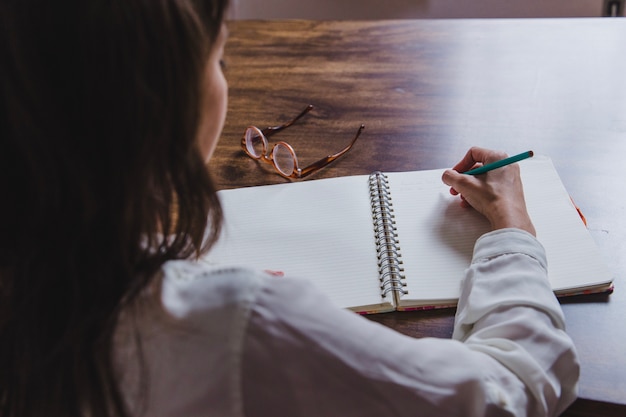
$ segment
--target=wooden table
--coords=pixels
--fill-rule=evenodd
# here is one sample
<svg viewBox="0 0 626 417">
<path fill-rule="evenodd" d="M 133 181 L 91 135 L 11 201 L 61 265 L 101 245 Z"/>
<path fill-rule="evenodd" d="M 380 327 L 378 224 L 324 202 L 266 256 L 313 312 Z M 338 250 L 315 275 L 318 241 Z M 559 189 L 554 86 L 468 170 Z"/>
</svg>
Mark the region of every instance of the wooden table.
<svg viewBox="0 0 626 417">
<path fill-rule="evenodd" d="M 511 154 L 529 149 L 551 156 L 568 190 L 586 215 L 590 229 L 615 277 L 616 292 L 610 296 L 589 296 L 563 302 L 569 332 L 576 343 L 582 363 L 580 398 L 565 415 L 626 415 L 626 256 L 626 173 L 626 19 L 568 19 L 510 20 L 443 20 L 343 22 L 309 21 L 232 21 L 225 59 L 230 89 L 229 113 L 223 134 L 210 167 L 220 188 L 228 188 L 286 182 L 267 166 L 249 159 L 238 146 L 245 127 L 252 124 L 262 127 L 289 120 L 310 103 L 317 107 L 295 126 L 276 136 L 294 145 L 303 166 L 343 147 L 362 122 L 367 126 L 362 136 L 349 153 L 311 178 L 322 178 L 382 171 L 432 169 L 452 166 L 471 145 L 502 149 Z M 451 337 L 454 310 L 376 315 L 370 318 L 413 336 Z"/>
</svg>

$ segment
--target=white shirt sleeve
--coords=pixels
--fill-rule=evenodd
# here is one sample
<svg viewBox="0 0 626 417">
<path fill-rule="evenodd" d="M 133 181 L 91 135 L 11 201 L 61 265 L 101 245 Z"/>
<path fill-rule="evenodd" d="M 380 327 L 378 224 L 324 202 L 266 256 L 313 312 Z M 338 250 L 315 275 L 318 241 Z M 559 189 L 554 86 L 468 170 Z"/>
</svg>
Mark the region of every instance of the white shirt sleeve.
<svg viewBox="0 0 626 417">
<path fill-rule="evenodd" d="M 244 342 L 241 372 L 244 410 L 247 417 L 277 415 L 294 416 L 512 416 L 557 416 L 575 399 L 578 376 L 578 362 L 572 341 L 565 333 L 561 309 L 548 284 L 544 250 L 534 237 L 520 230 L 506 229 L 487 234 L 477 241 L 473 261 L 466 274 L 456 316 L 453 340 L 429 338 L 417 339 L 409 337 L 335 306 L 311 284 L 298 280 L 268 277 L 263 283 L 251 310 Z"/>
</svg>

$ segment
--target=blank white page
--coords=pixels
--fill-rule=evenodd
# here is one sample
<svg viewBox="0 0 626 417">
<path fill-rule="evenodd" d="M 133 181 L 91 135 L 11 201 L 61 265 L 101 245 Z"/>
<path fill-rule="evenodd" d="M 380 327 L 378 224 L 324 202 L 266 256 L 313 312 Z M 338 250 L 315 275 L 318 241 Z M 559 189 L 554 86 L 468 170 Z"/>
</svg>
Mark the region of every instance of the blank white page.
<svg viewBox="0 0 626 417">
<path fill-rule="evenodd" d="M 536 156 L 521 164 L 522 178 L 524 184 L 527 207 L 537 232 L 537 237 L 546 250 L 548 261 L 548 273 L 553 289 L 557 292 L 588 287 L 612 281 L 611 274 L 592 237 L 571 200 L 550 159 L 543 156 Z"/>
<path fill-rule="evenodd" d="M 450 195 L 449 188 L 441 180 L 442 170 L 432 170 L 397 173 L 387 173 L 389 180 L 398 229 L 401 250 L 409 294 L 402 297 L 403 299 L 420 300 L 439 300 L 458 299 L 460 292 L 460 282 L 466 269 L 470 264 L 475 241 L 481 235 L 490 230 L 488 221 L 474 210 L 461 207 L 459 197 Z"/>
<path fill-rule="evenodd" d="M 253 267 L 259 269 L 285 272 L 286 279 L 308 278 L 342 307 L 355 307 L 383 302 L 379 288 L 371 209 L 369 201 L 368 176 L 364 175 L 219 191 L 219 196 L 225 212 L 224 231 L 216 246 L 209 252 L 207 259 L 212 263 Z"/>
</svg>

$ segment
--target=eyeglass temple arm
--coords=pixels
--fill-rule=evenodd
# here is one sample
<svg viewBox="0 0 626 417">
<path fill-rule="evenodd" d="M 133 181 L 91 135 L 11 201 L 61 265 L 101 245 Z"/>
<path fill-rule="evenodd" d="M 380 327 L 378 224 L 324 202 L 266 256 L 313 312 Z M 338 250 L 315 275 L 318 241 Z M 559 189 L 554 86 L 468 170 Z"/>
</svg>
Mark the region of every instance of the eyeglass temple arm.
<svg viewBox="0 0 626 417">
<path fill-rule="evenodd" d="M 351 142 L 343 149 L 335 154 L 329 155 L 321 159 L 302 169 L 297 177 L 301 178 L 305 177 L 313 173 L 332 162 L 350 150 L 358 138 L 365 127 L 362 123 L 355 136 Z"/>
<path fill-rule="evenodd" d="M 260 131 L 267 137 L 268 137 L 290 126 L 297 121 L 314 108 L 314 105 L 308 105 L 303 111 L 290 121 L 278 126 L 270 126 L 263 129 Z"/>
</svg>

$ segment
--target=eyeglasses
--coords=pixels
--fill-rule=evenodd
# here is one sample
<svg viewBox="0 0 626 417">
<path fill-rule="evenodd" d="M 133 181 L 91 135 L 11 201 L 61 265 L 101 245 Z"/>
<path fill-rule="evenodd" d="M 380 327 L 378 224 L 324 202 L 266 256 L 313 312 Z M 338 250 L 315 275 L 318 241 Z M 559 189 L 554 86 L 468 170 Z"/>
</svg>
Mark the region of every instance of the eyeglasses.
<svg viewBox="0 0 626 417">
<path fill-rule="evenodd" d="M 277 126 L 269 127 L 262 129 L 252 126 L 248 127 L 245 132 L 241 141 L 241 145 L 243 149 L 251 158 L 265 162 L 273 165 L 277 173 L 287 178 L 303 178 L 317 171 L 343 155 L 350 150 L 366 126 L 362 124 L 357 131 L 356 135 L 346 147 L 337 153 L 329 155 L 319 160 L 304 168 L 300 169 L 294 149 L 288 143 L 281 141 L 274 145 L 268 154 L 268 138 L 274 134 L 290 126 L 306 114 L 313 109 L 314 105 L 309 105 L 297 116 L 292 120 L 284 124 Z"/>
</svg>

